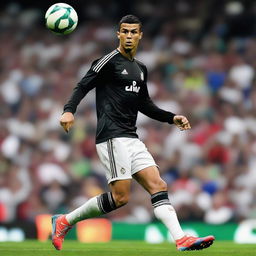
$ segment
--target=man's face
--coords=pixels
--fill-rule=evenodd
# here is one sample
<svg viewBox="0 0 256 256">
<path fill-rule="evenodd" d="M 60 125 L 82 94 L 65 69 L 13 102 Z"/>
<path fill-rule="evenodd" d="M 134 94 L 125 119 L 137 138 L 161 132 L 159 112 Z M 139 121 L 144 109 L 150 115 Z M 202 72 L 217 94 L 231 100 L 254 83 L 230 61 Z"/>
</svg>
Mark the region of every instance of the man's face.
<svg viewBox="0 0 256 256">
<path fill-rule="evenodd" d="M 124 50 L 128 52 L 135 48 L 137 48 L 139 41 L 142 37 L 142 33 L 140 30 L 140 25 L 138 24 L 134 24 L 122 23 L 120 27 L 120 31 L 117 32 L 117 35 L 120 41 L 120 45 Z"/>
</svg>

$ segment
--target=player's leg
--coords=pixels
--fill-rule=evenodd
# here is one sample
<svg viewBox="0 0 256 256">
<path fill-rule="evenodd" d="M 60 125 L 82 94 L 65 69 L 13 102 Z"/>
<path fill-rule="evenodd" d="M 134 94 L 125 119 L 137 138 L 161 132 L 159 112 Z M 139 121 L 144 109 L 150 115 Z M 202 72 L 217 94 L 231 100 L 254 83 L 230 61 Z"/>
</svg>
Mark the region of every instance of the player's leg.
<svg viewBox="0 0 256 256">
<path fill-rule="evenodd" d="M 184 237 L 184 233 L 181 228 L 174 209 L 171 205 L 168 198 L 167 186 L 165 182 L 161 178 L 157 167 L 155 162 L 153 158 L 146 148 L 145 144 L 138 139 L 135 139 L 131 145 L 134 152 L 132 160 L 132 173 L 133 177 L 137 182 L 143 186 L 145 190 L 149 192 L 156 217 L 162 221 L 166 226 L 169 230 L 175 240 L 179 239 Z"/>
<path fill-rule="evenodd" d="M 143 186 L 143 187 L 151 196 L 151 201 L 154 208 L 154 212 L 155 216 L 163 222 L 168 229 L 175 240 L 181 239 L 185 235 L 183 231 L 180 226 L 176 213 L 168 198 L 167 186 L 165 182 L 161 178 L 158 170 L 156 166 L 152 166 L 144 169 L 140 171 L 135 173 L 133 176 L 136 181 Z"/>
<path fill-rule="evenodd" d="M 56 215 L 52 217 L 52 242 L 57 250 L 61 250 L 65 235 L 71 229 L 73 225 L 80 221 L 91 218 L 103 215 L 108 213 L 124 205 L 128 202 L 129 198 L 130 190 L 131 179 L 126 180 L 117 180 L 109 184 L 110 186 L 111 192 L 104 193 L 98 196 L 94 197 L 90 199 L 84 204 L 78 208 L 71 212 L 65 215 Z"/>
<path fill-rule="evenodd" d="M 106 168 L 106 177 L 110 187 L 111 191 L 89 199 L 86 203 L 73 211 L 65 215 L 56 215 L 52 217 L 52 242 L 57 250 L 61 249 L 66 234 L 73 225 L 82 220 L 99 216 L 110 212 L 122 206 L 128 202 L 130 191 L 130 186 L 132 177 L 128 154 L 121 140 L 115 138 L 115 141 L 110 140 L 96 145 L 97 151 L 101 161 Z"/>
<path fill-rule="evenodd" d="M 120 207 L 123 206 L 128 203 L 130 195 L 130 191 L 131 179 L 127 179 L 129 180 L 118 180 L 114 181 L 111 183 L 109 185 L 116 207 Z"/>
<path fill-rule="evenodd" d="M 136 181 L 143 186 L 146 191 L 148 191 L 151 196 L 151 201 L 154 208 L 154 214 L 168 229 L 176 242 L 177 249 L 182 251 L 189 250 L 197 250 L 206 248 L 210 246 L 213 242 L 215 238 L 213 236 L 209 236 L 201 238 L 186 236 L 183 231 L 180 225 L 174 208 L 171 204 L 168 197 L 167 186 L 165 182 L 161 178 L 158 170 L 156 166 L 151 166 L 146 168 L 145 168 L 140 171 L 136 172 L 133 176 Z"/>
<path fill-rule="evenodd" d="M 90 199 L 84 204 L 78 208 L 71 212 L 65 215 L 56 215 L 52 217 L 52 242 L 57 250 L 61 250 L 64 239 L 67 232 L 71 229 L 73 225 L 82 220 L 99 216 L 110 212 L 118 208 L 120 206 L 116 206 L 113 196 L 111 192 L 107 192 L 95 197 Z"/>
<path fill-rule="evenodd" d="M 131 180 L 129 179 L 127 180 L 117 180 L 109 184 L 111 192 L 107 192 L 100 195 L 92 198 L 88 200 L 85 204 L 66 215 L 66 219 L 69 225 L 73 225 L 82 220 L 99 216 L 106 214 L 124 205 L 128 202 L 130 192 L 130 188 Z"/>
</svg>

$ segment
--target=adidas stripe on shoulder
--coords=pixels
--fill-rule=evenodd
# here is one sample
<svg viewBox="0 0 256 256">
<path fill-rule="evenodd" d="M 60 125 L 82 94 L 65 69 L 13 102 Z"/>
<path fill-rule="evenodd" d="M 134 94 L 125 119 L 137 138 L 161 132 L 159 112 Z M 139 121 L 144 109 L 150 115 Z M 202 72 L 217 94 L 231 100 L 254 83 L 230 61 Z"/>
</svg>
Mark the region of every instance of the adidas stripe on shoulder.
<svg viewBox="0 0 256 256">
<path fill-rule="evenodd" d="M 93 72 L 94 70 L 97 74 L 107 62 L 117 54 L 120 53 L 116 50 L 115 50 L 110 53 L 101 58 L 98 62 L 93 68 Z"/>
</svg>

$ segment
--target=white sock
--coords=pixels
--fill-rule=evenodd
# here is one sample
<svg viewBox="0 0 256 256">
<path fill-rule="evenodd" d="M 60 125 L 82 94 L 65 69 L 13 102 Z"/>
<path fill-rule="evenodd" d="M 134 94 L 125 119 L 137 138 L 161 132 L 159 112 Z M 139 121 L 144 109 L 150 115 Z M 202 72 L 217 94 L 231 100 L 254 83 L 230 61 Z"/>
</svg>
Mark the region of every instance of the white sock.
<svg viewBox="0 0 256 256">
<path fill-rule="evenodd" d="M 94 197 L 90 199 L 84 204 L 80 207 L 65 216 L 69 224 L 73 225 L 82 220 L 99 216 L 103 214 L 109 213 L 117 208 L 115 203 L 111 192 L 108 192 L 95 197 Z"/>
<path fill-rule="evenodd" d="M 99 208 L 97 200 L 97 197 L 92 197 L 94 198 L 89 199 L 85 204 L 66 215 L 66 218 L 69 224 L 72 225 L 76 224 L 77 222 L 82 220 L 99 216 L 103 214 L 102 210 Z"/>
<path fill-rule="evenodd" d="M 172 205 L 167 204 L 163 204 L 154 208 L 154 213 L 157 218 L 162 221 L 162 222 L 167 228 L 171 234 L 174 240 L 177 240 L 181 238 L 185 235 L 179 223 L 176 212 Z"/>
</svg>

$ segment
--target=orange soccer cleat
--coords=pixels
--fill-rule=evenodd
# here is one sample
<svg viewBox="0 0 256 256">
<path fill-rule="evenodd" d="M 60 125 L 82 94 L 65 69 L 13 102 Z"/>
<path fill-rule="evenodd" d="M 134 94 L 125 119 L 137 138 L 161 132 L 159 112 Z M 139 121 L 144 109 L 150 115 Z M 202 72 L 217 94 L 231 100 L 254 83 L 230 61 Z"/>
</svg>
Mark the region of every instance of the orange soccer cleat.
<svg viewBox="0 0 256 256">
<path fill-rule="evenodd" d="M 67 221 L 65 217 L 65 215 L 55 215 L 53 216 L 52 217 L 52 243 L 57 250 L 61 250 L 62 248 L 62 246 L 65 236 L 67 233 L 72 227 Z"/>
<path fill-rule="evenodd" d="M 201 250 L 207 248 L 212 245 L 212 244 L 215 239 L 215 237 L 214 236 L 198 237 L 188 236 L 184 236 L 183 238 L 176 240 L 176 246 L 177 250 L 182 251 L 197 250 Z"/>
</svg>

